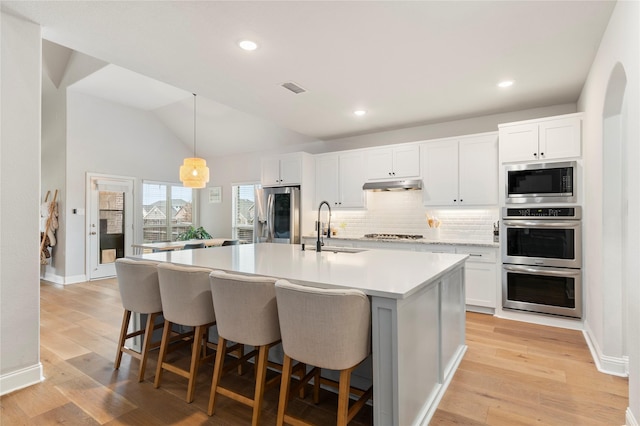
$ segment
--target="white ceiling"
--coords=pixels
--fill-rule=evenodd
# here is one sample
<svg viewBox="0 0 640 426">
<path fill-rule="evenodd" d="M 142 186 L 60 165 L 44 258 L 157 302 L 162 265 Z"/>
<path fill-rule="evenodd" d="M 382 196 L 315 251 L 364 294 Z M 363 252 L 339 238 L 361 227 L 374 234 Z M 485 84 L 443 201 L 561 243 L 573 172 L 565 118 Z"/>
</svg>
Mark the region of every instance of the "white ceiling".
<svg viewBox="0 0 640 426">
<path fill-rule="evenodd" d="M 198 146 L 211 147 L 205 154 L 218 155 L 323 139 L 331 139 L 383 130 L 543 106 L 576 102 L 615 3 L 611 1 L 348 1 L 237 1 L 155 1 L 127 2 L 93 1 L 58 2 L 2 1 L 2 9 L 43 25 L 43 38 L 112 64 L 76 85 L 76 89 L 155 112 L 185 143 L 192 143 L 193 123 L 193 92 L 198 94 Z M 309 91 L 298 96 L 279 86 L 292 80 Z M 254 52 L 239 50 L 236 42 L 250 38 L 261 46 Z M 508 89 L 497 89 L 498 80 L 515 79 L 515 85 Z M 363 118 L 352 115 L 355 108 L 369 111 Z"/>
</svg>

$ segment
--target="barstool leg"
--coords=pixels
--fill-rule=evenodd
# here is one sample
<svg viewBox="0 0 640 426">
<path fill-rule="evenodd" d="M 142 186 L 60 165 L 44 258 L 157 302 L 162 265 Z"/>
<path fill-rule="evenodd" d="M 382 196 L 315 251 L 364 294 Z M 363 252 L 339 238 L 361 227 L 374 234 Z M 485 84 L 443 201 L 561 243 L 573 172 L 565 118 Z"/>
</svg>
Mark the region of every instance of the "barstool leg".
<svg viewBox="0 0 640 426">
<path fill-rule="evenodd" d="M 154 329 L 155 320 L 159 313 L 153 313 L 147 315 L 147 321 L 143 343 L 141 353 L 141 362 L 138 375 L 138 382 L 142 382 L 144 379 L 144 377 L 149 350 Z"/>
<path fill-rule="evenodd" d="M 189 374 L 189 381 L 186 402 L 189 403 L 193 402 L 196 382 L 196 377 L 200 359 L 201 358 L 200 353 L 205 327 L 201 326 L 196 326 L 194 332 L 192 354 L 190 367 Z"/>
<path fill-rule="evenodd" d="M 125 344 L 126 338 L 131 315 L 131 311 L 125 309 L 124 311 L 120 335 L 114 367 L 115 369 L 119 369 L 121 362 L 123 351 L 122 353 L 122 348 Z"/>
<path fill-rule="evenodd" d="M 215 405 L 217 393 L 217 388 L 219 384 L 223 369 L 223 365 L 227 350 L 226 345 L 227 341 L 223 337 L 219 337 L 216 353 L 212 383 L 208 407 L 208 415 L 211 416 L 215 413 Z"/>
<path fill-rule="evenodd" d="M 252 426 L 256 426 L 259 424 L 265 388 L 265 384 L 267 367 L 267 359 L 268 357 L 269 345 L 264 345 L 259 348 L 258 358 L 256 361 L 256 381 L 254 399 L 252 422 Z"/>
<path fill-rule="evenodd" d="M 349 399 L 350 387 L 350 383 L 351 373 L 352 369 L 340 370 L 339 386 L 338 403 L 337 422 L 337 426 L 347 426 L 348 421 Z"/>
<path fill-rule="evenodd" d="M 159 388 L 162 375 L 164 361 L 169 343 L 169 333 L 171 329 L 171 324 L 168 320 L 164 320 L 164 327 L 162 336 L 160 349 L 156 371 L 156 374 L 154 382 L 154 388 Z"/>
<path fill-rule="evenodd" d="M 288 396 L 290 385 L 291 374 L 292 368 L 292 359 L 285 354 L 284 359 L 282 370 L 282 378 L 280 390 L 280 394 L 278 408 L 277 422 L 277 426 L 283 426 L 284 422 L 284 418 L 288 402 Z"/>
</svg>

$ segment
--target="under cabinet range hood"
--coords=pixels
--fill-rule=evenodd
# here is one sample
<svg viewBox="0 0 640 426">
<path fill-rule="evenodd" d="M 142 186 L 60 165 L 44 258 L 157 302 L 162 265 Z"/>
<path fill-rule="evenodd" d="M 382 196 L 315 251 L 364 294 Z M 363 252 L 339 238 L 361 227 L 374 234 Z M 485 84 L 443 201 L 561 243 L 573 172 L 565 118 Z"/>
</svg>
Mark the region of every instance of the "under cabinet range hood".
<svg viewBox="0 0 640 426">
<path fill-rule="evenodd" d="M 376 192 L 383 191 L 390 191 L 413 190 L 421 190 L 423 186 L 422 180 L 418 179 L 412 180 L 399 180 L 379 182 L 368 182 L 363 185 L 363 190 L 367 190 Z"/>
</svg>

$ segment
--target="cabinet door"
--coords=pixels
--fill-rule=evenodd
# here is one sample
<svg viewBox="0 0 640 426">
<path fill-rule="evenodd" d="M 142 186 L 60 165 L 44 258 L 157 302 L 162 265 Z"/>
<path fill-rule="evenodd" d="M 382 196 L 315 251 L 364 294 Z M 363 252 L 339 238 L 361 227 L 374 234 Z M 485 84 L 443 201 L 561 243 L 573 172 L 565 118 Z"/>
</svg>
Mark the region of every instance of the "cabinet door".
<svg viewBox="0 0 640 426">
<path fill-rule="evenodd" d="M 367 151 L 366 156 L 366 161 L 367 179 L 388 179 L 393 177 L 392 171 L 393 163 L 393 151 L 390 147 L 389 149 L 375 149 Z"/>
<path fill-rule="evenodd" d="M 339 156 L 339 182 L 338 186 L 339 190 L 339 207 L 350 208 L 360 208 L 365 206 L 365 193 L 362 188 L 365 181 L 365 157 L 363 152 L 355 152 L 353 153 L 343 154 Z"/>
<path fill-rule="evenodd" d="M 301 176 L 302 162 L 300 156 L 293 156 L 289 157 L 284 157 L 280 159 L 280 183 L 283 185 L 296 185 L 301 183 Z"/>
<path fill-rule="evenodd" d="M 542 159 L 558 159 L 572 157 L 579 157 L 581 153 L 581 123 L 580 118 L 570 118 L 547 121 L 539 124 L 539 157 Z"/>
<path fill-rule="evenodd" d="M 267 158 L 262 160 L 261 171 L 261 182 L 263 186 L 275 186 L 280 184 L 280 162 L 278 158 Z"/>
<path fill-rule="evenodd" d="M 467 261 L 465 267 L 466 305 L 481 306 L 491 308 L 496 308 L 497 280 L 497 268 L 495 263 L 479 263 Z"/>
<path fill-rule="evenodd" d="M 507 162 L 532 161 L 538 160 L 538 124 L 524 124 L 504 127 L 499 130 L 500 148 L 500 158 L 503 163 Z"/>
<path fill-rule="evenodd" d="M 423 203 L 426 205 L 457 205 L 458 201 L 458 143 L 454 141 L 438 142 L 423 144 L 423 177 L 424 181 L 423 196 Z"/>
<path fill-rule="evenodd" d="M 322 201 L 326 201 L 333 207 L 337 207 L 339 198 L 338 189 L 338 176 L 339 172 L 338 167 L 338 155 L 329 155 L 325 156 L 316 157 L 316 192 L 315 205 L 318 206 Z"/>
<path fill-rule="evenodd" d="M 459 200 L 461 205 L 498 205 L 498 142 L 496 136 L 486 136 L 459 141 Z"/>
<path fill-rule="evenodd" d="M 393 152 L 393 177 L 416 177 L 420 175 L 420 160 L 419 145 L 410 146 L 395 148 Z"/>
</svg>

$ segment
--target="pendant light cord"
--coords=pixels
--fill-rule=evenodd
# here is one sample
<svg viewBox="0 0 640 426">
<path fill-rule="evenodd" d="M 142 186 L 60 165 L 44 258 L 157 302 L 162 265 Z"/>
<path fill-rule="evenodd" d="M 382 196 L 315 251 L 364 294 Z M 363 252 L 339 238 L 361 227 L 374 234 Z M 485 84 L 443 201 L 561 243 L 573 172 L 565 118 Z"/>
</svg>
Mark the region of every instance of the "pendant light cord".
<svg viewBox="0 0 640 426">
<path fill-rule="evenodd" d="M 196 110 L 196 95 L 197 94 L 193 93 L 194 98 L 194 159 L 196 156 L 196 115 L 197 117 Z"/>
</svg>

